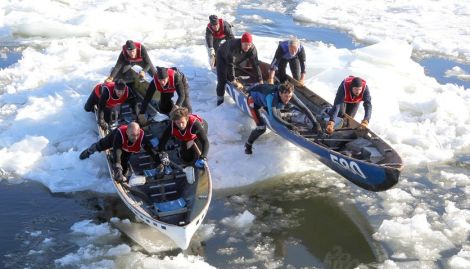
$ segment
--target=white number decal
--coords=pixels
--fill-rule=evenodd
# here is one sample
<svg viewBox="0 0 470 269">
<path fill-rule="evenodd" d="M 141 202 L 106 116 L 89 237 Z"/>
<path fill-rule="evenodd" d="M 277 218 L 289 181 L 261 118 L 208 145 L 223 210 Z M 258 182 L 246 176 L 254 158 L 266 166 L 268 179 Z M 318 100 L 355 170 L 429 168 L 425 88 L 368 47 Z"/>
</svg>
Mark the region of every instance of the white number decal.
<svg viewBox="0 0 470 269">
<path fill-rule="evenodd" d="M 348 161 L 340 157 L 339 158 L 336 156 L 330 154 L 330 155 L 332 162 L 338 166 L 350 171 L 355 174 L 365 179 L 366 177 L 362 171 L 357 163 L 353 161 Z"/>
</svg>

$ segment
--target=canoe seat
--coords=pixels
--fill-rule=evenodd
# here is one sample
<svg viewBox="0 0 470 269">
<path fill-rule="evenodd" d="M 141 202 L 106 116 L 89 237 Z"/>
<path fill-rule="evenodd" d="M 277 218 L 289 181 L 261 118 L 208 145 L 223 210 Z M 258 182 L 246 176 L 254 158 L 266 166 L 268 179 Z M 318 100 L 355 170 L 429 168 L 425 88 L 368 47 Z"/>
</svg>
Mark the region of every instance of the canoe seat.
<svg viewBox="0 0 470 269">
<path fill-rule="evenodd" d="M 155 212 L 158 217 L 163 217 L 178 214 L 186 213 L 188 210 L 186 201 L 182 198 L 177 199 L 169 201 L 154 203 L 154 206 Z"/>
</svg>

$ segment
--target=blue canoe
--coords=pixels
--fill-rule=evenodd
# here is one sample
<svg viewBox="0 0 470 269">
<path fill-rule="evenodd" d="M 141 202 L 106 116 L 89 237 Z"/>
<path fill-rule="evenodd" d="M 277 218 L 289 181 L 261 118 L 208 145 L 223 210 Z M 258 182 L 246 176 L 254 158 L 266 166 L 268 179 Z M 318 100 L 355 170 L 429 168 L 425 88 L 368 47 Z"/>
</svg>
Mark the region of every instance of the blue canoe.
<svg viewBox="0 0 470 269">
<path fill-rule="evenodd" d="M 298 132 L 291 131 L 266 111 L 262 110 L 260 114 L 266 121 L 270 129 L 287 140 L 312 153 L 324 164 L 353 183 L 367 190 L 374 191 L 384 191 L 397 184 L 403 165 L 402 159 L 395 150 L 378 136 L 368 129 L 360 132 L 356 129 L 360 124 L 348 115 L 345 119 L 338 118 L 334 133 L 330 136 L 318 136 L 312 131 L 307 118 L 294 107 L 291 111 L 285 111 L 285 119 L 298 126 Z M 332 105 L 293 79 L 289 78 L 296 88 L 295 93 L 315 115 L 324 127 L 329 118 L 327 111 Z M 237 73 L 239 80 L 245 85 L 244 89 L 239 90 L 230 83 L 225 84 L 225 90 L 233 99 L 239 108 L 251 116 L 247 100 L 247 89 L 257 81 L 251 68 L 238 68 Z M 263 77 L 267 78 L 269 65 L 262 63 L 261 68 L 263 72 Z"/>
</svg>

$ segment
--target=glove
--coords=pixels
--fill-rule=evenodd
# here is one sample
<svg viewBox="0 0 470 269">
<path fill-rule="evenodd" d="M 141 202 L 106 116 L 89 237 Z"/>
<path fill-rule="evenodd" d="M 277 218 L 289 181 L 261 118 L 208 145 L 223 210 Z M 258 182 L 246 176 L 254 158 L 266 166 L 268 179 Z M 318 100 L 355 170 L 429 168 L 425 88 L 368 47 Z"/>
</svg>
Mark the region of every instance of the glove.
<svg viewBox="0 0 470 269">
<path fill-rule="evenodd" d="M 106 78 L 104 82 L 109 83 L 113 81 L 113 77 L 109 76 L 110 77 Z"/>
<path fill-rule="evenodd" d="M 323 130 L 320 124 L 317 124 L 317 125 L 313 127 L 314 131 L 318 134 L 324 133 L 323 132 Z"/>
<path fill-rule="evenodd" d="M 108 128 L 108 124 L 103 120 L 99 120 L 99 123 L 98 123 L 100 127 L 104 130 L 107 130 Z"/>
<path fill-rule="evenodd" d="M 214 48 L 209 48 L 208 51 L 209 63 L 211 67 L 211 68 L 215 68 L 216 61 L 216 57 Z"/>
<path fill-rule="evenodd" d="M 331 135 L 334 131 L 334 127 L 335 123 L 334 121 L 328 121 L 327 125 L 326 126 L 326 132 Z"/>
<path fill-rule="evenodd" d="M 235 79 L 233 83 L 236 88 L 240 90 L 241 89 L 243 89 L 243 84 L 242 84 L 236 80 Z"/>
<path fill-rule="evenodd" d="M 206 163 L 207 162 L 203 159 L 205 158 L 201 158 L 199 159 L 195 162 L 195 166 L 198 168 L 203 169 L 205 167 Z"/>
<path fill-rule="evenodd" d="M 144 125 L 147 121 L 145 114 L 138 114 L 138 121 L 140 125 Z"/>
<path fill-rule="evenodd" d="M 267 83 L 272 85 L 273 83 L 274 85 L 274 80 L 272 78 L 268 78 Z"/>
<path fill-rule="evenodd" d="M 162 153 L 159 153 L 160 162 L 165 166 L 166 166 L 170 165 L 170 161 L 168 153 L 164 152 L 160 152 Z"/>
<path fill-rule="evenodd" d="M 362 120 L 362 121 L 359 127 L 357 128 L 362 131 L 363 130 L 367 129 L 368 125 L 368 120 L 364 120 L 366 119 Z"/>
<path fill-rule="evenodd" d="M 295 133 L 298 133 L 298 128 L 296 126 L 292 125 L 287 125 L 287 128 Z"/>
<path fill-rule="evenodd" d="M 124 179 L 123 172 L 121 167 L 115 167 L 114 176 L 114 180 L 120 183 L 124 181 Z"/>
<path fill-rule="evenodd" d="M 209 57 L 214 57 L 215 56 L 215 52 L 214 48 L 208 48 L 208 53 Z"/>
</svg>

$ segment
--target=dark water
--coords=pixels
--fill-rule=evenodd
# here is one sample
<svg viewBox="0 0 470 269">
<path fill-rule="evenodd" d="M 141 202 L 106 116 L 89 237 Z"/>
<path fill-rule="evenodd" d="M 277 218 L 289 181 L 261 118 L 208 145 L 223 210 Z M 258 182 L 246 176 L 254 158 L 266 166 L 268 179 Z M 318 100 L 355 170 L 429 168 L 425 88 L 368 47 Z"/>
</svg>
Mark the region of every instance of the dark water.
<svg viewBox="0 0 470 269">
<path fill-rule="evenodd" d="M 31 267 L 36 268 L 49 265 L 52 259 L 59 258 L 74 250 L 76 246 L 65 241 L 71 225 L 79 220 L 88 218 L 93 215 L 93 210 L 83 205 L 90 198 L 82 197 L 75 199 L 74 195 L 52 194 L 42 184 L 31 182 L 26 182 L 19 184 L 9 184 L 5 182 L 0 182 L 1 209 L 0 214 L 1 225 L 0 242 L 0 252 L 2 259 L 0 267 L 13 268 Z M 51 247 L 47 245 L 48 238 L 54 238 L 57 242 Z M 47 255 L 27 255 L 31 251 L 42 252 Z"/>
<path fill-rule="evenodd" d="M 222 233 L 217 233 L 196 250 L 189 250 L 188 253 L 202 255 L 208 263 L 219 268 L 239 268 L 237 264 L 226 263 L 241 256 L 255 261 L 249 263 L 263 268 L 264 264 L 258 255 L 251 250 L 259 244 L 266 244 L 274 254 L 271 259 L 296 268 L 310 266 L 322 268 L 351 268 L 359 264 L 373 264 L 384 259 L 383 249 L 371 238 L 371 229 L 360 213 L 351 205 L 347 207 L 340 206 L 327 189 L 319 193 L 317 185 L 292 184 L 288 179 L 278 179 L 271 182 L 217 193 L 207 216 L 206 222 L 215 224 Z M 6 268 L 46 268 L 54 265 L 54 260 L 77 251 L 78 247 L 71 239 L 70 228 L 74 223 L 91 218 L 97 223 L 107 221 L 112 217 L 133 218 L 118 197 L 89 192 L 81 192 L 69 194 L 52 194 L 43 186 L 38 183 L 28 182 L 17 184 L 2 182 L 0 186 L 0 194 L 2 198 L 1 223 L 1 240 L 0 253 L 3 258 L 1 265 Z M 251 212 L 256 218 L 248 233 L 219 224 L 222 218 L 236 215 L 245 210 Z M 221 257 L 216 250 L 229 247 L 236 249 L 235 253 Z M 132 242 L 124 236 L 115 244 L 127 243 L 132 246 Z M 229 237 L 241 238 L 239 242 L 227 244 Z M 299 197 L 296 192 L 299 188 L 306 190 L 304 195 Z M 233 197 L 245 197 L 240 201 L 232 200 Z M 48 240 L 54 243 L 48 245 Z"/>
<path fill-rule="evenodd" d="M 226 261 L 218 259 L 216 255 L 218 249 L 222 247 L 234 247 L 238 250 L 235 256 L 227 255 L 229 261 L 240 255 L 249 258 L 253 255 L 246 248 L 252 249 L 256 244 L 268 243 L 272 249 L 273 255 L 272 259 L 282 261 L 284 266 L 292 265 L 296 268 L 310 267 L 314 266 L 320 268 L 353 268 L 360 264 L 375 264 L 383 260 L 386 256 L 385 251 L 372 237 L 372 229 L 362 215 L 354 206 L 340 203 L 334 193 L 335 189 L 322 189 L 314 183 L 304 183 L 300 176 L 293 176 L 274 179 L 242 188 L 222 191 L 218 194 L 226 201 L 222 206 L 219 198 L 211 206 L 211 211 L 223 212 L 228 215 L 233 215 L 247 210 L 257 216 L 248 234 L 242 234 L 238 231 L 228 230 L 226 234 L 206 242 L 206 257 L 211 264 L 221 268 L 232 268 L 225 265 Z M 244 237 L 243 242 L 232 244 L 225 243 L 228 237 L 240 237 Z M 231 198 L 235 197 L 244 197 L 243 202 L 237 202 Z M 264 268 L 262 263 L 254 265 Z M 209 221 L 215 216 L 209 214 Z M 302 189 L 302 194 L 297 193 Z"/>
</svg>

